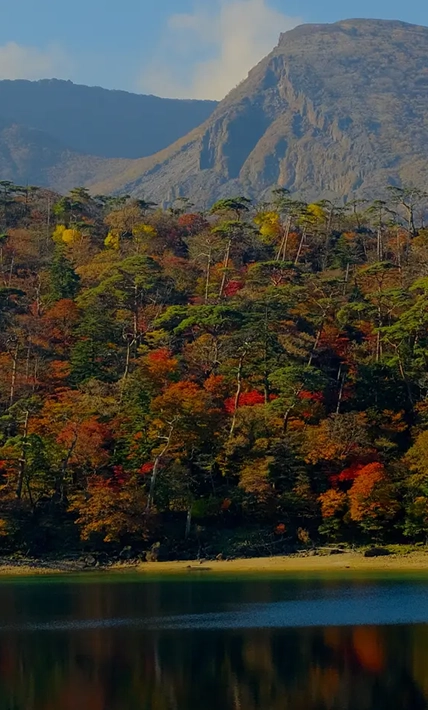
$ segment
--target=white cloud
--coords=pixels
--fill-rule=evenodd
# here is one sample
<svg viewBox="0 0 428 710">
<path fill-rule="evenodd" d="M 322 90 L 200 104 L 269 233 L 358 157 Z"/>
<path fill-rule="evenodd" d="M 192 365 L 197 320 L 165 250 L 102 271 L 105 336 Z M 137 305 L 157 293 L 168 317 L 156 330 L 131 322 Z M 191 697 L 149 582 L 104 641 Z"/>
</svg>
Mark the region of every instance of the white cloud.
<svg viewBox="0 0 428 710">
<path fill-rule="evenodd" d="M 192 13 L 171 16 L 155 57 L 150 66 L 146 67 L 139 81 L 139 90 L 180 98 L 202 98 L 221 99 L 248 75 L 249 70 L 271 51 L 278 41 L 279 34 L 296 26 L 300 21 L 270 7 L 267 0 L 210 0 L 209 11 L 199 2 Z"/>
<path fill-rule="evenodd" d="M 9 42 L 0 46 L 0 79 L 28 79 L 33 80 L 45 78 L 55 78 L 59 77 L 64 78 L 69 74 L 72 68 L 72 63 L 64 51 L 56 45 L 51 45 L 44 49 L 33 47 L 20 45 L 14 42 Z"/>
</svg>

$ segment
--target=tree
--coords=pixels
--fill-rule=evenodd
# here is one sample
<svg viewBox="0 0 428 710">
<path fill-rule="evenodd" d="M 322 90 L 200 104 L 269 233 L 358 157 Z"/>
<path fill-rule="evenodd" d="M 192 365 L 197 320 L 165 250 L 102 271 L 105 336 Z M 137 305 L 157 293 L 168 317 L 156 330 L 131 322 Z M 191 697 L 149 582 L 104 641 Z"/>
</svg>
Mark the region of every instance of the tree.
<svg viewBox="0 0 428 710">
<path fill-rule="evenodd" d="M 270 375 L 270 380 L 279 396 L 273 402 L 272 407 L 281 412 L 283 419 L 283 431 L 286 432 L 291 416 L 298 406 L 302 404 L 302 401 L 309 402 L 319 402 L 323 400 L 323 395 L 322 391 L 325 383 L 321 374 L 316 369 L 309 366 L 300 366 L 290 365 L 277 370 Z"/>
<path fill-rule="evenodd" d="M 55 472 L 55 489 L 61 501 L 67 500 L 69 488 L 78 484 L 78 477 L 75 472 L 78 471 L 85 476 L 96 474 L 109 462 L 109 456 L 107 448 L 112 436 L 109 426 L 101 421 L 98 414 L 96 402 L 89 396 L 77 391 L 64 389 L 45 401 L 39 416 L 29 422 L 29 431 L 42 437 L 50 443 L 51 449 L 51 457 Z"/>
<path fill-rule="evenodd" d="M 400 541 L 405 537 L 426 540 L 428 520 L 428 444 L 428 338 L 427 301 L 428 231 L 425 227 L 426 196 L 395 191 L 393 199 L 339 207 L 324 199 L 307 204 L 293 199 L 286 190 L 276 190 L 268 200 L 257 203 L 240 196 L 221 199 L 208 214 L 199 213 L 185 200 L 177 200 L 171 209 L 155 208 L 146 200 L 92 195 L 78 187 L 64 197 L 43 189 L 32 191 L 4 180 L 0 190 L 0 535 L 6 547 L 26 550 L 34 540 L 63 547 L 72 525 L 93 548 L 131 544 L 141 549 L 157 540 L 173 550 L 184 537 L 189 550 L 206 539 L 212 555 L 220 552 L 218 540 L 253 528 L 265 550 L 294 537 L 302 544 L 312 541 Z"/>
<path fill-rule="evenodd" d="M 62 299 L 74 299 L 79 290 L 79 285 L 80 279 L 74 270 L 73 266 L 67 258 L 62 247 L 57 247 L 50 269 L 49 278 L 50 285 L 49 294 L 52 301 L 58 301 Z"/>
<path fill-rule="evenodd" d="M 362 468 L 349 491 L 350 513 L 351 520 L 358 523 L 363 531 L 378 535 L 382 533 L 386 524 L 395 518 L 400 508 L 400 504 L 395 498 L 393 485 L 389 481 L 384 466 L 379 463 L 372 463 Z"/>
<path fill-rule="evenodd" d="M 249 229 L 247 225 L 238 220 L 223 222 L 214 229 L 214 233 L 223 239 L 225 243 L 225 253 L 221 271 L 222 271 L 221 281 L 219 291 L 219 298 L 224 297 L 225 287 L 227 282 L 231 257 L 233 251 L 238 250 L 242 247 L 245 242 Z"/>
<path fill-rule="evenodd" d="M 427 194 L 426 192 L 415 187 L 407 187 L 389 186 L 388 191 L 394 204 L 403 207 L 406 213 L 408 230 L 410 235 L 414 238 L 417 234 L 417 229 L 415 223 L 415 212 L 418 206 L 420 206 L 423 201 L 427 199 Z"/>
<path fill-rule="evenodd" d="M 151 476 L 147 508 L 148 512 L 153 504 L 156 484 L 160 467 L 166 456 L 174 452 L 175 456 L 188 457 L 193 449 L 198 446 L 209 445 L 216 437 L 220 413 L 218 409 L 212 406 L 210 394 L 206 389 L 200 387 L 195 383 L 187 381 L 170 384 L 164 392 L 153 400 L 151 407 L 155 416 L 152 424 L 151 437 L 155 442 L 153 466 Z"/>
<path fill-rule="evenodd" d="M 128 475 L 119 469 L 112 478 L 106 479 L 101 476 L 94 476 L 90 478 L 86 491 L 73 494 L 70 501 L 69 511 L 77 515 L 76 523 L 79 527 L 81 537 L 84 541 L 99 537 L 106 543 L 123 543 L 134 539 L 138 542 L 145 540 L 150 532 L 150 523 L 146 515 L 147 498 L 140 478 Z"/>
<path fill-rule="evenodd" d="M 322 462 L 330 462 L 330 476 L 332 472 L 331 462 L 342 468 L 345 463 L 349 465 L 356 461 L 363 461 L 367 458 L 372 458 L 376 457 L 376 451 L 370 440 L 368 429 L 367 415 L 363 412 L 351 412 L 331 415 L 318 424 L 307 427 L 302 450 L 308 463 L 315 464 Z"/>
<path fill-rule="evenodd" d="M 347 505 L 347 496 L 345 492 L 334 488 L 330 488 L 319 496 L 318 500 L 321 505 L 321 510 L 323 521 L 319 529 L 320 533 L 327 536 L 330 539 L 337 539 L 342 523 L 343 516 Z"/>
<path fill-rule="evenodd" d="M 242 218 L 243 214 L 247 213 L 250 209 L 251 201 L 247 197 L 238 197 L 221 199 L 212 206 L 211 210 L 211 214 L 224 215 L 230 212 L 233 213 L 238 221 Z"/>
</svg>

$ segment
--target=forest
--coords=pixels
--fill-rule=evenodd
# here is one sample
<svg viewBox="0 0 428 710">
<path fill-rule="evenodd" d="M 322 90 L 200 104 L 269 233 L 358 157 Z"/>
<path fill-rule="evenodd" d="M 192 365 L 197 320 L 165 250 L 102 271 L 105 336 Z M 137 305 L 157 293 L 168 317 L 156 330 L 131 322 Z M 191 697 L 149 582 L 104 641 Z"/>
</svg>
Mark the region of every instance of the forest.
<svg viewBox="0 0 428 710">
<path fill-rule="evenodd" d="M 326 200 L 308 204 L 277 188 L 266 201 L 258 204 L 240 196 L 220 200 L 204 213 L 182 198 L 169 207 L 127 197 L 92 196 L 82 187 L 63 196 L 42 188 L 0 182 L 0 551 L 39 554 L 72 550 L 118 551 L 125 547 L 142 552 L 159 545 L 167 556 L 239 554 L 272 554 L 325 543 L 361 545 L 373 543 L 426 542 L 428 531 L 428 195 L 415 187 L 389 187 L 381 199 L 337 205 Z"/>
</svg>

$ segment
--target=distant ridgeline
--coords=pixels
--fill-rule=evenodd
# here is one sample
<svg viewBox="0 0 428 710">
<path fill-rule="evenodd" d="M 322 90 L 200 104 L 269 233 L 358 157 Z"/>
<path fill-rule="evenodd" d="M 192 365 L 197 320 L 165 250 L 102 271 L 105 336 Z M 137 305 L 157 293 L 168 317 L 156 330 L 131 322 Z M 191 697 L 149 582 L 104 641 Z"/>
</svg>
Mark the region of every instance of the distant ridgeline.
<svg viewBox="0 0 428 710">
<path fill-rule="evenodd" d="M 134 159 L 150 155 L 163 149 L 205 121 L 218 104 L 214 101 L 174 100 L 77 85 L 69 81 L 47 80 L 33 82 L 21 80 L 11 81 L 0 81 L 0 179 L 8 179 L 24 184 L 38 184 L 66 192 L 77 184 L 86 184 L 110 175 L 111 171 L 129 163 Z"/>
<path fill-rule="evenodd" d="M 238 195 L 222 199 L 206 212 L 199 212 L 184 198 L 165 211 L 146 198 L 91 196 L 85 188 L 75 188 L 65 198 L 44 188 L 22 187 L 3 180 L 0 193 L 0 550 L 38 553 L 75 549 L 116 550 L 127 545 L 139 551 L 159 543 L 168 556 L 268 554 L 306 547 L 321 540 L 350 542 L 426 540 L 428 520 L 428 259 L 428 194 L 413 188 L 390 188 L 376 201 L 356 200 L 341 208 L 326 200 L 309 203 L 293 199 L 286 190 L 274 190 L 262 204 Z"/>
</svg>

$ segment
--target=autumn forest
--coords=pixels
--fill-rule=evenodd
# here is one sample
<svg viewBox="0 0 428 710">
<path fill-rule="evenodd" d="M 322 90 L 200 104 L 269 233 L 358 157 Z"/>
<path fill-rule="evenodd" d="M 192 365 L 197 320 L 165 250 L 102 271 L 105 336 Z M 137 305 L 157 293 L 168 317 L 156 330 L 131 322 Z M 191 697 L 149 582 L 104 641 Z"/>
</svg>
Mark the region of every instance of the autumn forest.
<svg viewBox="0 0 428 710">
<path fill-rule="evenodd" d="M 354 544 L 426 541 L 428 525 L 428 195 L 414 188 L 388 188 L 382 199 L 337 205 L 327 201 L 308 204 L 276 189 L 267 202 L 256 204 L 241 196 L 221 200 L 204 213 L 182 198 L 168 208 L 126 197 L 92 196 L 81 187 L 65 195 L 4 181 L 0 183 L 0 550 L 39 553 L 69 550 L 147 550 L 159 543 L 167 557 L 276 553 L 324 542 Z"/>
</svg>

